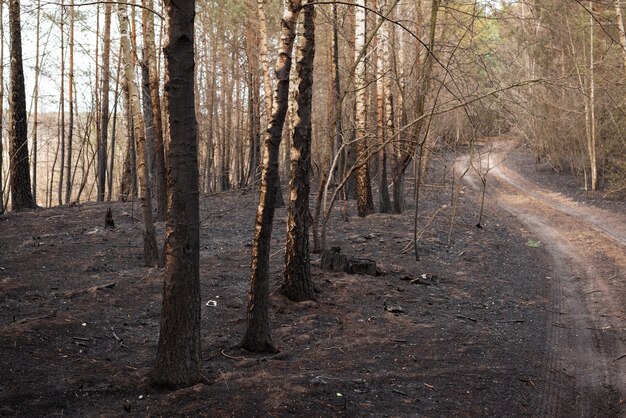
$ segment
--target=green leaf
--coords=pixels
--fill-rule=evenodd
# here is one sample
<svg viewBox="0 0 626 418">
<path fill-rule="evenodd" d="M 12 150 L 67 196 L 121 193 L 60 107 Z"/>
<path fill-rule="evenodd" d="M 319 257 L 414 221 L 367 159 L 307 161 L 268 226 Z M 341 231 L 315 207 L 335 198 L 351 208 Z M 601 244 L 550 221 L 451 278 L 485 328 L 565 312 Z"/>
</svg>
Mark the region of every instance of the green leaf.
<svg viewBox="0 0 626 418">
<path fill-rule="evenodd" d="M 541 241 L 537 240 L 528 240 L 525 245 L 532 248 L 540 248 L 542 245 Z"/>
</svg>

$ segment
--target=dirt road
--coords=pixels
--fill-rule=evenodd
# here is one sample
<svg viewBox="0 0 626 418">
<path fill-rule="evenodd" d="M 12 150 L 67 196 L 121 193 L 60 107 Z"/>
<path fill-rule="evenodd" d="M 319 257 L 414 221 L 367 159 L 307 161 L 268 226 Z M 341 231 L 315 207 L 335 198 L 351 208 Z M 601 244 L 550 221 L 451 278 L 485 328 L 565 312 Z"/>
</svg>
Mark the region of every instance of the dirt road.
<svg viewBox="0 0 626 418">
<path fill-rule="evenodd" d="M 481 190 L 486 177 L 488 202 L 496 202 L 498 206 L 519 220 L 536 239 L 551 259 L 552 271 L 546 279 L 552 281 L 550 316 L 546 330 L 537 330 L 539 336 L 545 333 L 546 345 L 544 362 L 545 368 L 541 413 L 546 416 L 626 416 L 626 213 L 618 213 L 579 203 L 530 181 L 512 168 L 511 159 L 515 144 L 508 140 L 485 148 L 471 157 L 466 155 L 457 162 L 457 170 L 465 174 L 463 180 L 475 190 Z"/>
</svg>

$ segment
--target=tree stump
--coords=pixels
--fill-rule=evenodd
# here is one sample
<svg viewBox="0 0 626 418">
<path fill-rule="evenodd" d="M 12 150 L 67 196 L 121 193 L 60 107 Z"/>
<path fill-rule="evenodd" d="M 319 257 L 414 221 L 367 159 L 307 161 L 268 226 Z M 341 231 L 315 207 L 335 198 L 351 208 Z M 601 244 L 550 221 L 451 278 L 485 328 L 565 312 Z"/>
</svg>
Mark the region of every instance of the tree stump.
<svg viewBox="0 0 626 418">
<path fill-rule="evenodd" d="M 340 247 L 333 247 L 329 250 L 325 250 L 322 254 L 321 261 L 321 268 L 325 270 L 338 271 L 345 272 L 351 274 L 367 275 L 376 276 L 377 274 L 376 262 L 372 260 L 354 257 L 350 257 L 341 253 Z"/>
<path fill-rule="evenodd" d="M 348 257 L 340 253 L 341 250 L 340 247 L 333 247 L 329 250 L 325 250 L 322 254 L 321 261 L 321 268 L 325 270 L 338 271 L 347 271 L 348 261 Z"/>
<path fill-rule="evenodd" d="M 111 208 L 108 208 L 105 217 L 105 229 L 110 228 L 110 229 L 114 229 L 115 227 Z"/>
</svg>

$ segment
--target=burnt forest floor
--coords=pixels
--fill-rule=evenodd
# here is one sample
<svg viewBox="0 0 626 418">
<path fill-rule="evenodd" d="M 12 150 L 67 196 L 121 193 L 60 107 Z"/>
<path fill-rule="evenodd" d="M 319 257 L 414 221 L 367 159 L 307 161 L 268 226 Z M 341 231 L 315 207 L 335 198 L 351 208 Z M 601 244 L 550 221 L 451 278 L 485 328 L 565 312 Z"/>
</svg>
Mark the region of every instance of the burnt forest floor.
<svg viewBox="0 0 626 418">
<path fill-rule="evenodd" d="M 452 162 L 436 158 L 421 193 L 419 226 L 428 225 L 419 242 L 420 261 L 416 261 L 410 245 L 413 233 L 412 191 L 407 190 L 407 210 L 403 215 L 377 214 L 358 219 L 354 201 L 337 204 L 329 224 L 328 246 L 339 246 L 345 254 L 376 260 L 380 276 L 352 275 L 319 270 L 319 255 L 312 256 L 314 282 L 319 292 L 317 302 L 291 303 L 277 293 L 283 262 L 286 208 L 277 209 L 272 245 L 271 320 L 279 354 L 257 355 L 236 348 L 244 333 L 252 233 L 257 194 L 237 191 L 201 197 L 201 254 L 202 352 L 206 383 L 171 392 L 152 388 L 148 377 L 157 348 L 163 270 L 142 268 L 142 230 L 137 203 L 86 204 L 5 214 L 0 220 L 0 416 L 207 416 L 211 417 L 448 416 L 532 416 L 545 412 L 546 388 L 555 384 L 547 375 L 554 307 L 551 302 L 551 260 L 545 249 L 525 245 L 536 237 L 488 198 L 482 229 L 476 228 L 481 193 L 464 184 L 456 205 L 452 205 Z M 619 416 L 624 410 L 622 403 L 597 407 L 603 416 Z M 116 229 L 103 229 L 106 207 L 112 207 Z M 544 176 L 557 186 L 570 180 L 565 175 Z M 532 164 L 532 156 L 519 153 L 517 165 Z M 560 382 L 559 391 L 577 391 L 575 383 Z M 160 238 L 164 236 L 164 223 L 156 224 Z"/>
</svg>

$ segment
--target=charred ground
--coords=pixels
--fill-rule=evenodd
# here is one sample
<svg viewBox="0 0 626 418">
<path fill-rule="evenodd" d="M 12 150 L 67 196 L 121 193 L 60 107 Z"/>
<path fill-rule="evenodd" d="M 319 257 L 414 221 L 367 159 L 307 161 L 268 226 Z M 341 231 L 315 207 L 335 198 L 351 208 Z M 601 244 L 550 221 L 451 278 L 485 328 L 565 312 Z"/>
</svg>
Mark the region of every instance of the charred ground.
<svg viewBox="0 0 626 418">
<path fill-rule="evenodd" d="M 156 351 L 162 287 L 162 271 L 142 268 L 141 226 L 131 203 L 93 204 L 6 214 L 0 220 L 0 415 L 75 415 L 343 416 L 530 416 L 542 411 L 549 366 L 548 330 L 552 327 L 551 268 L 545 249 L 525 245 L 536 238 L 510 215 L 503 215 L 489 202 L 483 229 L 476 229 L 479 192 L 462 186 L 450 239 L 452 167 L 437 161 L 422 192 L 420 224 L 424 225 L 438 212 L 420 240 L 420 262 L 407 249 L 412 238 L 413 206 L 402 215 L 376 214 L 363 219 L 357 217 L 353 201 L 334 210 L 328 243 L 351 255 L 375 259 L 383 275 L 377 277 L 320 271 L 318 256 L 313 257 L 318 302 L 291 303 L 277 293 L 283 262 L 285 209 L 278 209 L 273 237 L 272 326 L 280 352 L 273 355 L 255 355 L 236 348 L 243 335 L 256 193 L 233 192 L 201 198 L 202 346 L 206 383 L 174 392 L 153 389 L 148 378 Z M 618 400 L 598 401 L 595 410 L 605 416 L 618 416 L 624 407 L 617 390 Z M 558 393 L 575 393 L 576 381 L 568 378 L 559 381 Z M 116 229 L 104 229 L 104 216 L 109 205 L 113 211 Z M 159 236 L 163 236 L 163 224 L 158 225 Z"/>
</svg>

